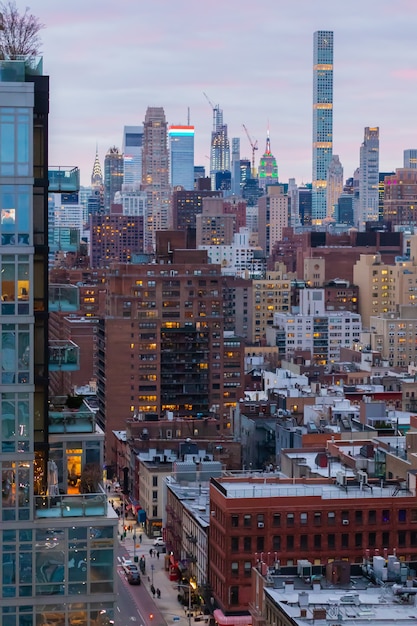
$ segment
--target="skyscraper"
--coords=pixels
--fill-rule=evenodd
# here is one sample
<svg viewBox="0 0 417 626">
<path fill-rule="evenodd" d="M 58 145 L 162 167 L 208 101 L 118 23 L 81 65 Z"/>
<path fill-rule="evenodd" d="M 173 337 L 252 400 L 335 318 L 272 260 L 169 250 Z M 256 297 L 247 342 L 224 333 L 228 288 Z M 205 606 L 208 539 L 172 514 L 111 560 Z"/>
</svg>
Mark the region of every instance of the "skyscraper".
<svg viewBox="0 0 417 626">
<path fill-rule="evenodd" d="M 143 126 L 125 126 L 123 133 L 123 142 L 122 146 L 123 156 L 123 184 L 133 186 L 140 185 L 142 181 L 142 155 L 143 133 Z"/>
<path fill-rule="evenodd" d="M 241 183 L 240 160 L 240 138 L 232 138 L 232 185 L 231 189 L 232 193 L 237 196 L 241 194 Z"/>
<path fill-rule="evenodd" d="M 97 486 L 101 479 L 90 481 L 90 493 L 86 496 L 81 483 L 87 465 L 102 476 L 104 436 L 96 428 L 92 412 L 65 409 L 64 403 L 48 402 L 48 371 L 76 367 L 78 347 L 67 341 L 48 344 L 48 320 L 50 311 L 70 310 L 70 293 L 78 290 L 72 286 L 48 285 L 48 192 L 67 192 L 66 183 L 74 181 L 75 167 L 68 176 L 59 175 L 48 180 L 48 140 L 49 78 L 42 75 L 42 59 L 31 57 L 16 60 L 2 58 L 0 62 L 0 217 L 0 291 L 1 358 L 0 379 L 0 465 L 2 480 L 2 496 L 0 500 L 0 546 L 2 565 L 0 572 L 0 621 L 1 625 L 68 624 L 75 623 L 108 625 L 113 615 L 115 597 L 114 552 L 117 518 L 109 509 L 106 494 Z M 73 490 L 67 485 L 72 475 Z"/>
<path fill-rule="evenodd" d="M 359 187 L 359 204 L 358 209 L 357 224 L 360 230 L 364 230 L 366 221 L 378 221 L 379 217 L 379 127 L 366 127 L 364 133 L 364 140 L 360 148 Z"/>
<path fill-rule="evenodd" d="M 223 123 L 223 112 L 217 104 L 213 109 L 213 128 L 211 138 L 210 165 L 210 175 L 212 183 L 212 189 L 216 191 L 216 173 L 221 172 L 230 172 L 230 144 L 227 133 L 227 125 Z"/>
<path fill-rule="evenodd" d="M 406 149 L 408 150 L 404 150 L 404 163 L 403 167 L 406 169 L 417 169 L 417 149 Z"/>
<path fill-rule="evenodd" d="M 104 170 L 104 209 L 106 213 L 110 213 L 111 206 L 114 202 L 114 197 L 116 192 L 121 190 L 123 182 L 123 173 L 124 165 L 123 154 L 120 153 L 118 147 L 112 146 L 108 151 L 105 157 Z"/>
<path fill-rule="evenodd" d="M 142 185 L 148 196 L 148 212 L 145 227 L 145 250 L 151 253 L 155 246 L 155 233 L 159 230 L 167 230 L 171 224 L 170 190 L 169 179 L 169 158 L 167 140 L 167 124 L 164 109 L 160 107 L 148 107 L 145 115 L 142 166 Z"/>
<path fill-rule="evenodd" d="M 269 133 L 269 128 L 267 132 L 266 146 L 265 151 L 260 160 L 258 171 L 259 185 L 261 188 L 265 189 L 267 185 L 276 184 L 278 183 L 278 168 L 276 159 L 271 152 L 270 140 Z"/>
<path fill-rule="evenodd" d="M 327 171 L 332 157 L 333 141 L 333 31 L 316 31 L 314 35 L 313 78 L 313 158 L 312 187 L 312 224 L 320 224 L 327 215 L 326 202 Z"/>
<path fill-rule="evenodd" d="M 168 131 L 170 158 L 170 184 L 173 186 L 181 186 L 186 190 L 194 190 L 194 126 L 170 126 Z"/>
<path fill-rule="evenodd" d="M 343 191 L 343 168 L 338 155 L 333 155 L 327 171 L 327 196 L 326 200 L 327 210 L 327 217 L 332 218 L 334 217 L 338 200 Z"/>
</svg>

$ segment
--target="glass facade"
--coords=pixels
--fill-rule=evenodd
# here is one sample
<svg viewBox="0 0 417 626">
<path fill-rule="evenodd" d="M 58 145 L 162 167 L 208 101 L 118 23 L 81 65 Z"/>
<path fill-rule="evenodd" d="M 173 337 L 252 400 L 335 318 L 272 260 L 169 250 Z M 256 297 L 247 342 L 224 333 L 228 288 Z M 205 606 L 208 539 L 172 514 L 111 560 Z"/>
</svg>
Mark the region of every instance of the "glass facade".
<svg viewBox="0 0 417 626">
<path fill-rule="evenodd" d="M 331 161 L 333 145 L 333 31 L 316 31 L 314 35 L 313 97 L 313 155 L 312 224 L 320 224 L 327 215 L 327 171 Z"/>
<path fill-rule="evenodd" d="M 94 429 L 94 416 L 90 411 L 69 407 L 58 415 L 54 423 L 59 443 L 49 438 L 48 391 L 48 356 L 54 368 L 72 369 L 78 364 L 78 346 L 69 342 L 48 346 L 48 245 L 48 134 L 49 80 L 37 72 L 42 64 L 9 60 L 0 62 L 0 420 L 0 472 L 2 483 L 2 495 L 0 502 L 0 625 L 5 626 L 65 626 L 72 624 L 108 626 L 113 618 L 115 596 L 114 579 L 117 518 L 109 514 L 107 499 L 100 483 L 103 452 L 103 434 Z M 77 289 L 57 285 L 51 292 L 51 301 L 56 310 L 77 307 L 78 298 Z"/>
<path fill-rule="evenodd" d="M 170 155 L 170 184 L 173 186 L 182 186 L 186 190 L 194 190 L 194 126 L 171 126 L 168 131 Z"/>
</svg>

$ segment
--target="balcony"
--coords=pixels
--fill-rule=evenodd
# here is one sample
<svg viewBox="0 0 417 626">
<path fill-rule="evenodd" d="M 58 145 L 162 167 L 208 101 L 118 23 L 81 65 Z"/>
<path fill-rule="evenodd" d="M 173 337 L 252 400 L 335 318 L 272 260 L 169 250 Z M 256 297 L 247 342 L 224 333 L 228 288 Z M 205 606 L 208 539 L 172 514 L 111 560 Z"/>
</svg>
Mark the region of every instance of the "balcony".
<svg viewBox="0 0 417 626">
<path fill-rule="evenodd" d="M 48 170 L 49 188 L 49 192 L 60 193 L 78 192 L 80 188 L 80 172 L 78 167 L 72 167 L 58 166 Z"/>
<path fill-rule="evenodd" d="M 49 411 L 49 434 L 82 433 L 90 433 L 95 431 L 95 413 L 88 408 L 84 403 L 80 409 L 74 409 L 72 410 L 64 408 L 60 410 L 54 407 L 54 409 Z"/>
<path fill-rule="evenodd" d="M 43 75 L 43 61 L 42 57 L 30 57 L 23 55 L 22 56 L 18 55 L 16 59 L 4 59 L 0 60 L 0 82 L 25 82 L 25 77 L 28 75 Z"/>
<path fill-rule="evenodd" d="M 79 346 L 70 340 L 55 340 L 53 341 L 49 341 L 49 371 L 77 371 L 79 368 Z"/>
<path fill-rule="evenodd" d="M 48 496 L 34 496 L 35 506 L 35 517 L 38 518 L 87 517 L 91 516 L 96 517 L 103 517 L 107 515 L 108 509 L 107 494 L 99 493 L 94 494 L 82 494 L 70 495 Z"/>
<path fill-rule="evenodd" d="M 79 288 L 73 285 L 49 284 L 49 311 L 52 312 L 60 311 L 65 312 L 74 312 L 78 311 L 80 307 L 79 302 Z"/>
</svg>

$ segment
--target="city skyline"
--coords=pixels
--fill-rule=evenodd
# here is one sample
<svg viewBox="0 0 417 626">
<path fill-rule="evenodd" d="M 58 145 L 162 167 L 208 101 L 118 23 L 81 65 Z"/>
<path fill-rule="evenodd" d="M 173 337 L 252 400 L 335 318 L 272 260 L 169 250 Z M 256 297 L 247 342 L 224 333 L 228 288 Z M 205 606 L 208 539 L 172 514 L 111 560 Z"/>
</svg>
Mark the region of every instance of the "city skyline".
<svg viewBox="0 0 417 626">
<path fill-rule="evenodd" d="M 268 127 L 282 182 L 294 176 L 299 184 L 311 181 L 312 87 L 313 33 L 317 30 L 333 30 L 334 37 L 334 153 L 339 154 L 347 179 L 359 164 L 359 151 L 365 126 L 380 126 L 380 167 L 384 172 L 403 166 L 403 150 L 417 146 L 417 131 L 412 132 L 417 98 L 412 82 L 417 73 L 413 26 L 417 8 L 410 0 L 400 0 L 394 13 L 388 1 L 351 2 L 350 13 L 344 13 L 329 0 L 321 0 L 313 5 L 303 0 L 295 6 L 277 6 L 268 0 L 261 11 L 254 6 L 243 7 L 234 0 L 223 6 L 220 20 L 216 1 L 203 13 L 186 0 L 179 0 L 173 11 L 160 0 L 148 5 L 129 3 L 116 9 L 108 0 L 103 1 L 98 12 L 75 0 L 70 11 L 47 0 L 38 0 L 35 12 L 46 26 L 42 33 L 45 70 L 51 77 L 51 165 L 79 165 L 83 184 L 89 183 L 97 143 L 101 162 L 111 144 L 121 147 L 124 125 L 142 125 L 147 106 L 163 106 L 169 124 L 186 124 L 189 106 L 191 123 L 196 127 L 195 163 L 205 165 L 208 175 L 212 112 L 203 92 L 223 109 L 229 137 L 241 137 L 241 158 L 250 157 L 251 149 L 242 127 L 244 122 L 252 137 L 262 144 Z"/>
</svg>

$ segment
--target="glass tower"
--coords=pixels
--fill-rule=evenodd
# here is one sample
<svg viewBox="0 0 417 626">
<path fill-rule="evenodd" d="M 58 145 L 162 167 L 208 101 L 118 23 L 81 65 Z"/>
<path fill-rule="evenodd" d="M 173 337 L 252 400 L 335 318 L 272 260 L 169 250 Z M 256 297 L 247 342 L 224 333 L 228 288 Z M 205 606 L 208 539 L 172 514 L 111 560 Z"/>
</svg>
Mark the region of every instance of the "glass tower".
<svg viewBox="0 0 417 626">
<path fill-rule="evenodd" d="M 313 142 L 312 203 L 312 224 L 321 224 L 327 213 L 326 201 L 327 173 L 332 156 L 333 140 L 333 31 L 316 31 L 314 36 L 313 83 Z"/>
<path fill-rule="evenodd" d="M 124 167 L 123 178 L 123 184 L 135 186 L 140 185 L 142 181 L 142 156 L 143 134 L 143 126 L 125 126 L 123 134 L 123 142 L 122 146 Z"/>
<path fill-rule="evenodd" d="M 170 158 L 170 184 L 173 186 L 181 186 L 186 190 L 194 190 L 194 126 L 170 126 L 168 131 Z"/>
<path fill-rule="evenodd" d="M 67 285 L 48 285 L 48 185 L 51 192 L 69 191 L 65 185 L 73 179 L 57 169 L 52 178 L 48 178 L 48 138 L 49 78 L 42 75 L 42 59 L 0 59 L 0 343 L 0 468 L 2 483 L 2 496 L 0 500 L 0 620 L 1 626 L 35 626 L 79 624 L 108 626 L 114 614 L 115 590 L 115 562 L 114 547 L 117 519 L 109 510 L 106 494 L 101 485 L 104 435 L 95 428 L 93 414 L 49 404 L 48 394 L 49 371 L 76 367 L 78 346 L 68 341 L 48 342 L 48 316 L 50 311 L 66 310 L 64 294 L 78 289 Z M 80 483 L 88 465 L 99 470 L 89 495 Z M 71 466 L 76 466 L 78 493 L 71 492 L 67 482 Z"/>
</svg>

